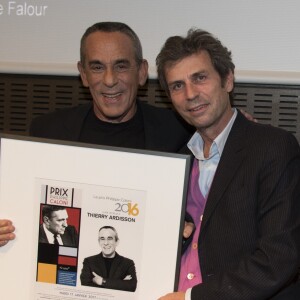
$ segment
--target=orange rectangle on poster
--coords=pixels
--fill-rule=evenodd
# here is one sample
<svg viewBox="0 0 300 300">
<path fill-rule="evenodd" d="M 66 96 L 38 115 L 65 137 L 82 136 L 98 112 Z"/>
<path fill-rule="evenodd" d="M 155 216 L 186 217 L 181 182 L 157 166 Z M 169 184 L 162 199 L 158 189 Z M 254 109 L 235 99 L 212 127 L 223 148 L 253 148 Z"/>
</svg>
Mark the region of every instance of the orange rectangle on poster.
<svg viewBox="0 0 300 300">
<path fill-rule="evenodd" d="M 37 277 L 37 281 L 40 282 L 51 283 L 55 284 L 56 283 L 57 273 L 57 265 L 50 264 L 38 263 Z"/>
</svg>

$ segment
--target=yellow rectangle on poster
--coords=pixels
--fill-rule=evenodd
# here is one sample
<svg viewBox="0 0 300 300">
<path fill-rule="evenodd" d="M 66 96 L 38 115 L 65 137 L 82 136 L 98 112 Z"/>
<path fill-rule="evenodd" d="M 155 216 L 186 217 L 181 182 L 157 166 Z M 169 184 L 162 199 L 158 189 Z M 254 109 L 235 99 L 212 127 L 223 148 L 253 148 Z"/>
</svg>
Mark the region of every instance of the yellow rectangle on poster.
<svg viewBox="0 0 300 300">
<path fill-rule="evenodd" d="M 40 282 L 51 283 L 55 284 L 56 283 L 57 273 L 57 265 L 50 264 L 38 263 L 37 277 L 37 281 Z"/>
</svg>

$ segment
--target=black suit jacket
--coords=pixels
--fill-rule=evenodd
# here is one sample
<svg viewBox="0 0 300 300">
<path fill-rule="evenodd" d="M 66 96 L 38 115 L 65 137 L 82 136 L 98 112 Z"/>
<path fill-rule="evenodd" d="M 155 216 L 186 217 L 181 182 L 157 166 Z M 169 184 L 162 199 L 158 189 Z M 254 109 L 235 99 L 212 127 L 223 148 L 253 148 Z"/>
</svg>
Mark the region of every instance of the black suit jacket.
<svg viewBox="0 0 300 300">
<path fill-rule="evenodd" d="M 79 246 L 78 245 L 78 235 L 76 230 L 74 226 L 70 225 L 69 224 L 66 228 L 64 233 L 61 237 L 64 246 L 75 247 Z M 42 224 L 41 226 L 40 224 L 39 233 L 39 242 L 42 243 L 48 243 L 47 237 Z"/>
<path fill-rule="evenodd" d="M 191 127 L 185 124 L 170 110 L 159 108 L 136 101 L 141 110 L 144 124 L 145 140 L 145 149 L 150 150 L 170 152 L 176 152 L 185 145 L 191 134 Z M 30 136 L 54 139 L 73 141 L 79 141 L 80 135 L 85 119 L 92 108 L 92 103 L 88 103 L 83 105 L 67 109 L 63 109 L 55 112 L 38 117 L 32 121 L 30 129 Z"/>
<path fill-rule="evenodd" d="M 215 300 L 247 300 L 284 299 L 289 300 L 300 299 L 299 285 L 292 285 L 297 281 L 300 262 L 300 152 L 299 145 L 294 136 L 280 129 L 249 122 L 239 112 L 228 138 L 213 180 L 204 213 L 198 243 L 199 257 L 203 279 L 203 284 L 196 286 L 192 289 L 192 300 L 204 299 Z M 285 293 L 287 288 L 295 291 L 288 296 L 279 296 Z"/>
<path fill-rule="evenodd" d="M 134 292 L 136 290 L 137 282 L 136 271 L 134 262 L 130 259 L 123 257 L 116 253 L 114 260 L 113 260 L 109 274 L 107 272 L 104 259 L 101 253 L 99 254 L 85 258 L 83 262 L 83 266 L 82 271 L 80 277 L 82 285 L 103 288 L 114 289 Z M 93 282 L 93 276 L 92 272 L 94 272 L 98 275 L 104 278 L 106 282 L 100 286 Z M 129 275 L 131 276 L 131 280 L 124 280 L 124 278 Z"/>
</svg>

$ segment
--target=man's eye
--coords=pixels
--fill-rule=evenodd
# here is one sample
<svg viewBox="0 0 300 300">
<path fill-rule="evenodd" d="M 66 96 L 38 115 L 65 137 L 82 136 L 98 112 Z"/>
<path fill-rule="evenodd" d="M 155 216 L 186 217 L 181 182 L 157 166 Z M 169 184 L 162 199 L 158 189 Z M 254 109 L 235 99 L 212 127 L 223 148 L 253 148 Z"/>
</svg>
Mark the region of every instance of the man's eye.
<svg viewBox="0 0 300 300">
<path fill-rule="evenodd" d="M 194 82 L 201 82 L 205 80 L 207 76 L 202 74 L 198 74 L 198 75 L 194 77 Z"/>
<path fill-rule="evenodd" d="M 126 72 L 129 68 L 130 67 L 126 64 L 122 63 L 123 64 L 118 64 L 115 66 L 115 70 L 118 72 Z"/>
<path fill-rule="evenodd" d="M 178 91 L 182 89 L 183 85 L 182 83 L 175 83 L 171 85 L 170 88 L 170 92 L 174 92 Z"/>
<path fill-rule="evenodd" d="M 91 67 L 90 67 L 92 71 L 97 72 L 102 72 L 104 69 L 105 68 L 101 65 L 91 65 Z"/>
</svg>

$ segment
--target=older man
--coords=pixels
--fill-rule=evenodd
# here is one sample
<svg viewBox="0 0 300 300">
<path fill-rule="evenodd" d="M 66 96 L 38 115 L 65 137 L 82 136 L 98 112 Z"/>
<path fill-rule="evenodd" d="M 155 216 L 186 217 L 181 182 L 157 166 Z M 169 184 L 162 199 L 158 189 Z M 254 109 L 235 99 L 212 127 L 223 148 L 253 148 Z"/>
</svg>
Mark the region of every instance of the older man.
<svg viewBox="0 0 300 300">
<path fill-rule="evenodd" d="M 92 103 L 78 106 L 73 108 L 65 109 L 36 118 L 31 124 L 30 133 L 33 136 L 54 139 L 83 142 L 95 144 L 160 151 L 175 152 L 184 146 L 191 134 L 190 128 L 177 117 L 172 111 L 148 105 L 143 103 L 137 99 L 138 88 L 146 82 L 148 75 L 148 63 L 143 57 L 142 48 L 139 38 L 133 30 L 126 24 L 117 22 L 101 22 L 93 25 L 86 30 L 82 37 L 80 45 L 80 59 L 78 67 L 84 86 L 89 87 L 93 99 Z M 0 220 L 0 247 L 15 238 L 14 227 L 11 220 Z"/>
<path fill-rule="evenodd" d="M 42 218 L 43 222 L 40 226 L 39 233 L 39 242 L 42 243 L 56 244 L 61 245 L 73 247 L 78 247 L 78 235 L 76 230 L 74 226 L 68 224 L 68 213 L 66 207 L 57 206 L 53 205 L 44 205 L 42 209 Z"/>
<path fill-rule="evenodd" d="M 103 288 L 122 290 L 134 292 L 136 290 L 137 282 L 136 270 L 133 260 L 120 255 L 115 251 L 119 243 L 119 239 L 118 234 L 115 228 L 111 226 L 104 226 L 99 229 L 98 236 L 98 240 L 101 252 L 93 256 L 85 258 L 83 262 L 83 266 L 80 277 L 82 285 Z"/>
</svg>

